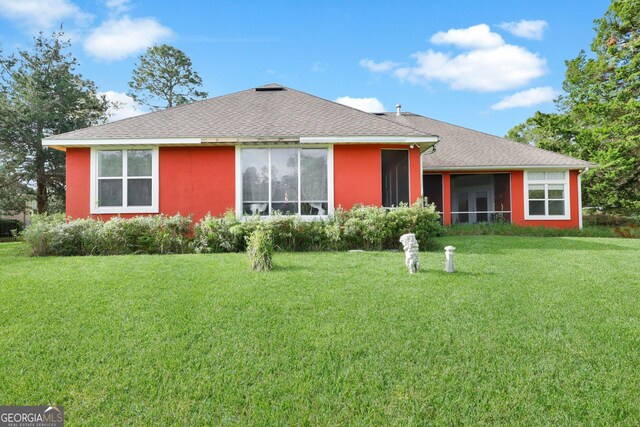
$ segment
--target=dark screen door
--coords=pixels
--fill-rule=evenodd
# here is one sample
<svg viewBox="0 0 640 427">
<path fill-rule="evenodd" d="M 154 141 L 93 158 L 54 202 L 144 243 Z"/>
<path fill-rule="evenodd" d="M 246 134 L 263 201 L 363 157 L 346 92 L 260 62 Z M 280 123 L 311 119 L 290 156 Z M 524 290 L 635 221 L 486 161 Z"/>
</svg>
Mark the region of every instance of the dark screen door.
<svg viewBox="0 0 640 427">
<path fill-rule="evenodd" d="M 397 206 L 401 203 L 409 204 L 409 150 L 382 150 L 382 206 L 387 207 Z"/>
</svg>

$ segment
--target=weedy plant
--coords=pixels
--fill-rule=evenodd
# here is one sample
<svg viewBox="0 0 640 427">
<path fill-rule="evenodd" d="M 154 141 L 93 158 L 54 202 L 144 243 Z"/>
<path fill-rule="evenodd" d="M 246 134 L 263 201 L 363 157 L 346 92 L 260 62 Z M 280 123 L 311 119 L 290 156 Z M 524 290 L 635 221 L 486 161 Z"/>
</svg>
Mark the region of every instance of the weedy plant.
<svg viewBox="0 0 640 427">
<path fill-rule="evenodd" d="M 272 257 L 274 250 L 272 230 L 264 227 L 259 227 L 249 235 L 247 243 L 247 252 L 253 271 L 270 271 L 273 267 Z"/>
</svg>

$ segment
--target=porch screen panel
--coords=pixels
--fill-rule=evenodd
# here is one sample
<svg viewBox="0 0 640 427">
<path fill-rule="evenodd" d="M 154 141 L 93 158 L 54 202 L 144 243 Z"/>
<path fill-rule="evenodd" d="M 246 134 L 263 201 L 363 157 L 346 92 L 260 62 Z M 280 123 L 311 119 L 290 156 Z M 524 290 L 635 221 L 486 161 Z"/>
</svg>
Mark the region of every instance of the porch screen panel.
<svg viewBox="0 0 640 427">
<path fill-rule="evenodd" d="M 494 185 L 495 203 L 493 209 L 498 212 L 502 212 L 511 211 L 510 186 L 510 174 L 493 174 Z"/>
<path fill-rule="evenodd" d="M 385 207 L 396 207 L 403 203 L 409 204 L 409 154 L 408 150 L 382 150 L 382 205 Z"/>
<path fill-rule="evenodd" d="M 451 223 L 505 222 L 511 222 L 510 174 L 505 173 L 495 174 L 451 174 Z"/>
<path fill-rule="evenodd" d="M 423 187 L 424 195 L 427 199 L 428 203 L 432 203 L 435 204 L 436 210 L 442 213 L 443 211 L 443 181 L 442 174 L 425 174 L 423 177 Z"/>
</svg>

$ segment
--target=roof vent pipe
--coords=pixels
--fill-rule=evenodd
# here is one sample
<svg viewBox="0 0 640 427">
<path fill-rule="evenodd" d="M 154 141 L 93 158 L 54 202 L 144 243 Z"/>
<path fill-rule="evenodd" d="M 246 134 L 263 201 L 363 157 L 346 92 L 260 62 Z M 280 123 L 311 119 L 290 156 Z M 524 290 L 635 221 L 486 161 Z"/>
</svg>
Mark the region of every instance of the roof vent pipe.
<svg viewBox="0 0 640 427">
<path fill-rule="evenodd" d="M 396 104 L 396 115 L 399 116 L 401 115 L 401 104 Z"/>
</svg>

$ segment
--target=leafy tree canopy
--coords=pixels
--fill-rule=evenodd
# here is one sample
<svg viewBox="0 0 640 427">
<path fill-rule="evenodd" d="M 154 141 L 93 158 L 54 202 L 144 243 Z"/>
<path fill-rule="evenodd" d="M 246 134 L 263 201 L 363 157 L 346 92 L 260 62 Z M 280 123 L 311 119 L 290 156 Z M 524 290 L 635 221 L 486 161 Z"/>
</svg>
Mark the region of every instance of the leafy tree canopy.
<svg viewBox="0 0 640 427">
<path fill-rule="evenodd" d="M 61 30 L 48 38 L 40 34 L 29 49 L 19 51 L 15 54 L 6 56 L 0 51 L 0 164 L 0 189 L 6 211 L 14 210 L 29 192 L 34 193 L 38 212 L 43 212 L 63 209 L 65 197 L 65 153 L 42 146 L 42 138 L 104 122 L 109 104 L 104 96 L 99 96 L 95 84 L 75 72 L 77 61 L 68 51 L 70 44 Z"/>
<path fill-rule="evenodd" d="M 604 16 L 595 21 L 596 35 L 591 45 L 591 55 L 583 51 L 574 59 L 567 62 L 567 69 L 563 86 L 564 94 L 555 101 L 559 113 L 545 114 L 538 112 L 524 123 L 510 130 L 507 137 L 587 160 L 600 165 L 584 175 L 585 202 L 595 206 L 640 208 L 640 0 L 613 0 Z"/>
<path fill-rule="evenodd" d="M 197 72 L 193 71 L 191 59 L 183 51 L 165 44 L 149 47 L 145 54 L 140 56 L 132 75 L 132 79 L 129 83 L 130 90 L 127 94 L 141 105 L 146 105 L 154 109 L 165 108 L 188 103 L 198 99 L 206 98 L 208 94 L 197 89 L 202 86 L 202 80 Z"/>
</svg>

